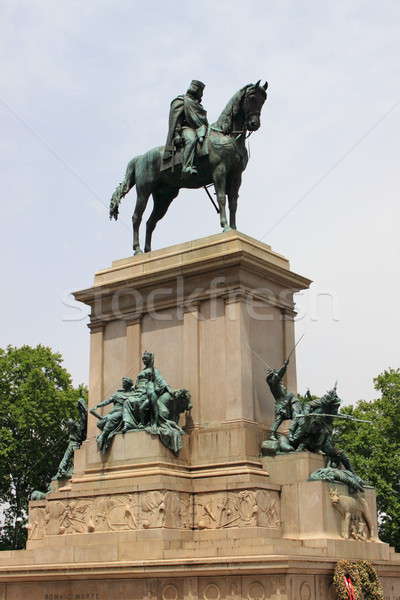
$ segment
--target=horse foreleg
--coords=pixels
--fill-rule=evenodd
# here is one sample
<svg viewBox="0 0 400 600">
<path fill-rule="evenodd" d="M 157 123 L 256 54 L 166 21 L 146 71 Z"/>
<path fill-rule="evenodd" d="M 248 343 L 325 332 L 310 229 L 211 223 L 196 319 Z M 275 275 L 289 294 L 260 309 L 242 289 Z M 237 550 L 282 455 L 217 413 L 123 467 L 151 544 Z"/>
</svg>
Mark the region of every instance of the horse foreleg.
<svg viewBox="0 0 400 600">
<path fill-rule="evenodd" d="M 158 221 L 163 218 L 167 211 L 172 201 L 178 194 L 179 189 L 168 194 L 153 193 L 154 206 L 146 225 L 145 252 L 150 252 L 151 250 L 152 235 Z"/>
<path fill-rule="evenodd" d="M 228 184 L 228 198 L 230 218 L 230 226 L 233 230 L 237 228 L 236 223 L 236 216 L 240 184 L 241 186 L 241 178 L 242 174 L 240 173 L 234 175 L 230 180 Z"/>
<path fill-rule="evenodd" d="M 137 199 L 133 216 L 132 215 L 133 235 L 133 250 L 135 255 L 142 253 L 140 246 L 139 237 L 139 230 L 145 208 L 146 208 L 150 192 L 145 192 L 141 190 L 138 190 L 137 195 Z"/>
<path fill-rule="evenodd" d="M 217 196 L 218 203 L 220 211 L 220 224 L 224 231 L 230 230 L 230 227 L 228 226 L 226 214 L 226 169 L 224 163 L 219 163 L 214 170 L 213 175 L 213 179 Z"/>
</svg>

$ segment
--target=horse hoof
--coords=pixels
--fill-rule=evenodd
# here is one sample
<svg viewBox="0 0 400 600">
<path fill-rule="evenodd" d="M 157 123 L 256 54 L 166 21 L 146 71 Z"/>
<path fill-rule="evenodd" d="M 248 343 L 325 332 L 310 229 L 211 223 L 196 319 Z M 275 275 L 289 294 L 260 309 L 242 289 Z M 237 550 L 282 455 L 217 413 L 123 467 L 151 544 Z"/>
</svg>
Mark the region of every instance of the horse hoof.
<svg viewBox="0 0 400 600">
<path fill-rule="evenodd" d="M 137 249 L 135 249 L 134 252 L 134 256 L 142 254 L 144 252 L 139 248 Z"/>
<path fill-rule="evenodd" d="M 232 230 L 232 228 L 231 227 L 227 225 L 228 226 L 223 227 L 223 232 L 227 232 Z"/>
</svg>

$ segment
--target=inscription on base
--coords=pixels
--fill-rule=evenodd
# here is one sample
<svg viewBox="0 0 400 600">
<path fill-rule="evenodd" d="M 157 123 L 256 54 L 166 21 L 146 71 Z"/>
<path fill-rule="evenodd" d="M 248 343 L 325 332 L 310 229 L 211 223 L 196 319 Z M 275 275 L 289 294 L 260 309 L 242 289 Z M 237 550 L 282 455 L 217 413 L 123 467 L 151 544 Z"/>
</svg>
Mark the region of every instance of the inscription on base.
<svg viewBox="0 0 400 600">
<path fill-rule="evenodd" d="M 92 593 L 88 592 L 86 593 L 69 593 L 65 594 L 55 593 L 47 593 L 43 595 L 43 600 L 100 600 L 100 597 L 98 593 Z"/>
</svg>

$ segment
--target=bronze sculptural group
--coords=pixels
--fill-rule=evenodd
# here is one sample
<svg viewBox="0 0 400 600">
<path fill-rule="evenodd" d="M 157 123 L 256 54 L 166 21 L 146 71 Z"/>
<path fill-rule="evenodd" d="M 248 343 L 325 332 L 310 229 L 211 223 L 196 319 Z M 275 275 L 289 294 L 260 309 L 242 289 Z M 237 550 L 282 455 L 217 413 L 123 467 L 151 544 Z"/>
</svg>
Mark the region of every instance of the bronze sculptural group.
<svg viewBox="0 0 400 600">
<path fill-rule="evenodd" d="M 263 442 L 261 450 L 263 455 L 268 456 L 293 452 L 306 451 L 323 454 L 326 458 L 326 464 L 324 468 L 318 470 L 311 474 L 310 480 L 325 480 L 330 482 L 343 483 L 348 485 L 350 492 L 361 492 L 366 484 L 355 474 L 349 459 L 343 451 L 336 447 L 333 441 L 333 426 L 335 417 L 358 421 L 347 415 L 339 415 L 341 400 L 337 394 L 336 385 L 320 398 L 313 398 L 308 390 L 303 399 L 288 391 L 282 381 L 285 375 L 289 360 L 288 358 L 280 369 L 267 369 L 266 380 L 275 401 L 275 418 L 271 427 L 271 433 L 269 439 Z M 277 433 L 278 429 L 285 419 L 292 421 L 288 434 Z"/>
<path fill-rule="evenodd" d="M 124 434 L 131 431 L 145 431 L 154 435 L 158 435 L 162 443 L 177 455 L 182 447 L 182 438 L 184 431 L 179 424 L 180 414 L 190 411 L 191 407 L 190 398 L 190 393 L 184 389 L 173 390 L 167 383 L 159 371 L 154 366 L 154 353 L 144 352 L 142 358 L 144 367 L 137 376 L 135 384 L 129 376 L 122 379 L 122 388 L 115 393 L 109 398 L 99 403 L 89 411 L 99 420 L 97 425 L 101 432 L 97 437 L 98 450 L 102 453 L 106 453 L 110 447 L 113 437 L 120 433 Z M 113 408 L 103 416 L 99 415 L 96 409 L 112 404 Z"/>
<path fill-rule="evenodd" d="M 326 466 L 311 474 L 310 480 L 322 480 L 332 483 L 342 483 L 348 485 L 350 493 L 355 494 L 364 490 L 365 484 L 355 473 L 346 454 L 333 444 L 333 418 L 353 418 L 346 415 L 339 415 L 339 409 L 341 401 L 337 394 L 336 385 L 320 398 L 313 398 L 308 391 L 303 399 L 288 391 L 283 382 L 289 362 L 288 358 L 279 369 L 267 369 L 266 381 L 275 401 L 275 418 L 271 426 L 270 438 L 262 443 L 261 454 L 268 456 L 293 452 L 306 451 L 323 454 L 326 458 Z M 107 453 L 115 435 L 142 430 L 157 436 L 164 445 L 177 455 L 182 447 L 182 439 L 185 432 L 179 424 L 180 415 L 191 410 L 190 392 L 184 389 L 173 390 L 166 381 L 154 364 L 154 354 L 146 351 L 142 357 L 144 367 L 138 374 L 135 382 L 129 377 L 122 377 L 122 388 L 90 410 L 91 414 L 97 418 L 100 432 L 97 438 L 98 451 L 103 454 Z M 79 421 L 69 421 L 67 425 L 70 433 L 69 442 L 54 479 L 63 479 L 71 477 L 73 470 L 73 460 L 74 452 L 86 438 L 87 418 L 86 402 L 81 398 L 78 403 Z M 277 432 L 284 420 L 292 420 L 288 435 Z M 103 416 L 98 413 L 96 409 L 113 404 L 112 409 Z M 45 493 L 34 491 L 31 499 L 42 499 L 50 489 Z"/>
<path fill-rule="evenodd" d="M 272 424 L 270 438 L 262 443 L 262 454 L 271 456 L 292 452 L 306 451 L 323 454 L 326 458 L 326 466 L 311 474 L 310 480 L 323 480 L 333 483 L 342 483 L 347 484 L 351 493 L 362 492 L 365 484 L 355 473 L 347 456 L 343 451 L 336 447 L 333 441 L 333 419 L 338 418 L 348 418 L 348 416 L 338 414 L 341 402 L 335 386 L 320 398 L 313 398 L 308 391 L 303 399 L 288 391 L 282 382 L 289 363 L 288 358 L 280 369 L 267 369 L 266 381 L 275 400 L 275 418 Z M 161 442 L 176 454 L 181 450 L 184 431 L 179 424 L 179 415 L 191 409 L 190 394 L 186 389 L 172 390 L 158 369 L 154 368 L 154 353 L 144 352 L 142 359 L 144 367 L 137 376 L 135 383 L 128 377 L 122 378 L 122 388 L 109 398 L 97 404 L 90 412 L 99 419 L 98 428 L 102 431 L 97 437 L 98 450 L 103 454 L 107 452 L 115 435 L 132 431 L 143 431 L 159 436 Z M 292 421 L 288 434 L 277 433 L 284 419 Z M 114 407 L 104 416 L 99 415 L 96 409 L 110 404 Z"/>
<path fill-rule="evenodd" d="M 112 196 L 109 213 L 111 218 L 118 219 L 120 201 L 136 184 L 137 200 L 132 220 L 133 226 L 133 250 L 135 254 L 141 253 L 139 238 L 139 228 L 150 194 L 153 198 L 154 206 L 146 227 L 145 252 L 150 252 L 151 246 L 152 234 L 157 223 L 166 213 L 171 203 L 181 188 L 198 189 L 214 183 L 217 199 L 222 230 L 236 229 L 236 216 L 238 196 L 243 172 L 247 166 L 248 154 L 245 143 L 246 135 L 260 128 L 260 113 L 267 97 L 267 82 L 246 85 L 233 95 L 216 122 L 208 124 L 206 112 L 201 104 L 204 83 L 193 80 L 186 94 L 175 98 L 172 102 L 170 111 L 169 128 L 166 146 L 157 147 L 141 155 L 134 157 L 128 164 L 124 180 L 117 187 Z M 226 213 L 226 195 L 229 203 L 229 224 Z"/>
</svg>

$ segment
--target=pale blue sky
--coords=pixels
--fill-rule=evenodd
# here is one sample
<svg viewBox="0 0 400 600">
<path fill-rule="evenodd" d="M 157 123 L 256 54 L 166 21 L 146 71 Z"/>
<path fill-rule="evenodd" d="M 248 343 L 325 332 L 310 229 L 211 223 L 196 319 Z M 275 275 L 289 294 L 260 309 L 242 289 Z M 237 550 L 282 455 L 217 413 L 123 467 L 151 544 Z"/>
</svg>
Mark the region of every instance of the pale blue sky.
<svg viewBox="0 0 400 600">
<path fill-rule="evenodd" d="M 1 230 L 2 280 L 0 346 L 44 343 L 60 351 L 76 382 L 87 382 L 89 334 L 84 321 L 65 320 L 80 314 L 63 303 L 69 291 L 89 286 L 94 272 L 131 253 L 130 219 L 135 197 L 133 192 L 125 199 L 119 224 L 109 222 L 107 212 L 109 198 L 131 157 L 165 141 L 169 101 L 184 90 L 192 77 L 206 82 L 204 103 L 212 120 L 218 116 L 230 96 L 245 83 L 267 78 L 270 84 L 269 97 L 263 111 L 262 129 L 251 137 L 251 158 L 242 186 L 238 216 L 238 229 L 270 244 L 277 251 L 289 257 L 294 270 L 314 280 L 312 291 L 300 298 L 297 336 L 307 332 L 298 352 L 298 386 L 321 394 L 337 377 L 341 394 L 347 402 L 374 397 L 371 378 L 387 366 L 399 367 L 399 235 L 400 31 L 400 3 L 387 1 L 255 1 L 139 2 L 124 0 L 97 1 L 3 0 L 0 5 L 0 109 L 2 181 L 2 225 Z M 217 218 L 203 192 L 182 192 L 154 234 L 154 248 L 219 232 Z M 329 293 L 334 299 L 333 314 L 328 297 L 317 298 L 319 293 Z"/>
</svg>

